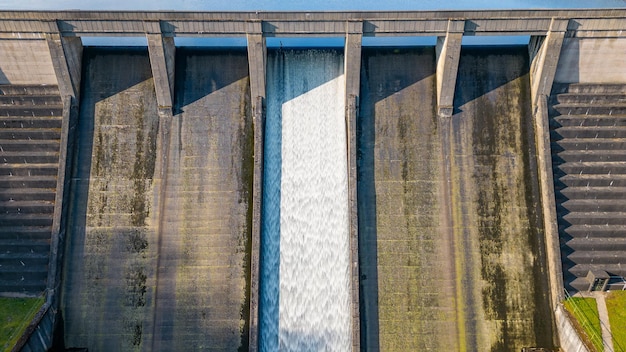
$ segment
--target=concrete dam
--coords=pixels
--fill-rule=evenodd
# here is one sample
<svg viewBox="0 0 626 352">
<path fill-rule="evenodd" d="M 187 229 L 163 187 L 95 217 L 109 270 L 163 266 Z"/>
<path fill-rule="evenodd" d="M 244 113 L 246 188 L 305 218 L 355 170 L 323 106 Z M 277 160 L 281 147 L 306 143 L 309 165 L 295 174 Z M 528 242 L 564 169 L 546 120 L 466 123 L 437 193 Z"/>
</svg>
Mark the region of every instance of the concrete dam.
<svg viewBox="0 0 626 352">
<path fill-rule="evenodd" d="M 46 302 L 20 342 L 22 351 L 81 348 L 91 351 L 167 351 L 190 350 L 251 351 L 519 351 L 525 348 L 572 349 L 571 324 L 561 308 L 565 292 L 623 288 L 626 229 L 623 197 L 626 79 L 626 10 L 545 10 L 533 11 L 254 13 L 115 12 L 0 12 L 0 296 L 45 296 Z M 267 47 L 266 37 L 345 37 L 345 48 Z M 196 47 L 176 45 L 177 37 L 246 37 L 247 47 Z M 432 36 L 434 45 L 387 47 L 363 45 L 363 38 L 385 36 Z M 465 36 L 526 35 L 528 45 L 465 46 Z M 83 37 L 146 37 L 145 47 L 108 47 L 83 45 Z"/>
</svg>

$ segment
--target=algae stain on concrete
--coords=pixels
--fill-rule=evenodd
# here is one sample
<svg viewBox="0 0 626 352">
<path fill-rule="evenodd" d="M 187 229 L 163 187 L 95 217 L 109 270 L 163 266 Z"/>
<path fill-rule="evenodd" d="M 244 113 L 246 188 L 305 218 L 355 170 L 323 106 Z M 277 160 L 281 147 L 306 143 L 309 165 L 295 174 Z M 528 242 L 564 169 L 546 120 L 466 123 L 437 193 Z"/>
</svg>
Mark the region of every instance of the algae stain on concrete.
<svg viewBox="0 0 626 352">
<path fill-rule="evenodd" d="M 538 229 L 540 225 L 539 218 L 532 211 L 536 206 L 532 201 L 538 192 L 537 177 L 530 175 L 530 161 L 532 149 L 528 147 L 531 122 L 528 74 L 528 60 L 520 49 L 512 49 L 511 55 L 493 55 L 486 49 L 474 49 L 467 52 L 461 59 L 460 73 L 461 81 L 459 93 L 462 99 L 470 98 L 460 108 L 460 118 L 465 121 L 461 126 L 469 127 L 472 133 L 466 141 L 464 149 L 471 153 L 470 168 L 465 167 L 462 176 L 476 191 L 466 194 L 466 211 L 473 215 L 466 217 L 464 226 L 475 227 L 479 272 L 474 279 L 480 292 L 469 304 L 476 304 L 477 315 L 471 324 L 475 324 L 479 335 L 477 341 L 480 349 L 495 351 L 519 350 L 523 347 L 552 347 L 552 330 L 536 318 L 550 322 L 551 317 L 546 296 L 540 293 L 548 287 L 534 278 L 537 265 L 545 265 L 539 256 Z"/>
<path fill-rule="evenodd" d="M 106 49 L 89 49 L 85 55 L 85 75 L 79 123 L 79 145 L 91 144 L 91 155 L 86 156 L 84 150 L 79 150 L 79 160 L 90 160 L 76 166 L 76 177 L 88 183 L 88 195 L 73 195 L 74 213 L 79 216 L 84 203 L 85 225 L 72 227 L 74 244 L 69 244 L 69 258 L 80 258 L 70 269 L 75 280 L 65 283 L 65 297 L 66 346 L 87 347 L 91 350 L 140 350 L 145 347 L 146 321 L 153 308 L 151 283 L 154 270 L 155 248 L 154 230 L 147 221 L 151 204 L 155 158 L 155 139 L 159 126 L 154 89 L 147 52 L 129 53 Z M 83 235 L 84 247 L 72 247 L 81 243 L 75 239 Z"/>
</svg>

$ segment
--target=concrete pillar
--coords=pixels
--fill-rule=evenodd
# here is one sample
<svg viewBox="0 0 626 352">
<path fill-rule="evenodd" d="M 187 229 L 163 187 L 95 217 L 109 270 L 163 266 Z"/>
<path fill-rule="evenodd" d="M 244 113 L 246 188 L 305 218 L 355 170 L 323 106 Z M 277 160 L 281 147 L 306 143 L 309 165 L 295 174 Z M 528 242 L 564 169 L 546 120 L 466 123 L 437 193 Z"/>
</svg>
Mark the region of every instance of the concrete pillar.
<svg viewBox="0 0 626 352">
<path fill-rule="evenodd" d="M 350 238 L 351 288 L 352 299 L 351 301 L 353 332 L 352 351 L 360 351 L 360 321 L 359 304 L 358 227 L 357 196 L 357 179 L 356 160 L 357 156 L 356 133 L 356 123 L 358 112 L 360 85 L 361 54 L 363 25 L 363 21 L 347 21 L 346 26 L 346 33 L 344 53 L 344 69 L 346 89 L 346 118 L 348 177 L 348 184 L 350 224 L 349 234 Z"/>
<path fill-rule="evenodd" d="M 168 110 L 171 112 L 174 100 L 175 59 L 175 46 L 173 37 L 166 37 L 160 33 L 147 33 L 146 35 L 148 44 L 149 54 L 155 89 L 158 107 L 160 112 Z M 159 23 L 150 23 L 151 27 L 155 26 Z"/>
<path fill-rule="evenodd" d="M 78 112 L 82 66 L 82 55 L 83 47 L 80 37 L 63 38 L 59 31 L 45 34 L 63 105 L 63 114 L 59 152 L 59 160 L 52 228 L 51 230 L 50 253 L 48 268 L 46 304 L 50 305 L 51 314 L 49 319 L 52 328 L 49 330 L 50 340 L 58 322 L 57 313 L 60 303 L 60 296 L 58 292 L 60 285 L 65 242 L 65 223 L 69 212 L 67 198 L 69 194 L 71 162 L 75 148 L 75 129 L 78 119 Z M 49 25 L 51 29 L 59 30 L 56 21 L 49 21 Z"/>
<path fill-rule="evenodd" d="M 543 222 L 545 237 L 546 252 L 550 289 L 550 295 L 553 311 L 563 299 L 563 279 L 557 217 L 555 201 L 551 150 L 550 149 L 550 134 L 548 118 L 548 113 L 547 96 L 543 94 L 538 96 L 536 104 L 533 108 L 533 118 L 535 133 L 535 139 L 537 154 L 537 164 L 541 197 L 541 203 L 543 215 Z"/>
<path fill-rule="evenodd" d="M 531 59 L 531 94 L 533 106 L 537 105 L 539 96 L 546 96 L 550 95 L 551 90 L 558 64 L 564 37 L 567 29 L 568 20 L 556 19 L 552 19 L 550 28 L 545 37 L 541 36 L 533 36 L 530 41 L 529 48 Z"/>
<path fill-rule="evenodd" d="M 261 215 L 263 172 L 264 124 L 265 118 L 264 102 L 266 89 L 266 59 L 267 55 L 265 38 L 262 33 L 262 22 L 249 22 L 251 32 L 247 34 L 250 86 L 252 106 L 252 115 L 254 127 L 254 162 L 253 185 L 253 214 L 251 239 L 250 298 L 249 337 L 249 352 L 258 352 L 258 339 L 259 329 L 258 318 L 259 296 L 259 270 L 261 223 Z"/>
<path fill-rule="evenodd" d="M 436 47 L 436 53 L 437 67 L 436 71 L 437 79 L 437 112 L 439 116 L 451 116 L 453 112 L 454 95 L 463 33 L 465 24 L 464 20 L 449 20 L 446 37 L 438 37 Z"/>
<path fill-rule="evenodd" d="M 63 37 L 58 33 L 50 33 L 46 34 L 46 39 L 48 44 L 55 73 L 57 77 L 58 85 L 61 96 L 71 96 L 77 100 L 80 94 L 80 88 L 82 56 L 83 47 L 80 37 Z"/>
</svg>

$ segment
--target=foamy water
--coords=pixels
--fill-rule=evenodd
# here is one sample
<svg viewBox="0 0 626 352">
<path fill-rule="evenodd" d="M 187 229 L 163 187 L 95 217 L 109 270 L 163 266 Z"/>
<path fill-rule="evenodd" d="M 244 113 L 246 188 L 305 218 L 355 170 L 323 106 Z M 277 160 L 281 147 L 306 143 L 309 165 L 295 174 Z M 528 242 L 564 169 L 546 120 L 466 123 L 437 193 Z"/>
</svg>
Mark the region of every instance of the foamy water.
<svg viewBox="0 0 626 352">
<path fill-rule="evenodd" d="M 265 144 L 264 205 L 261 262 L 260 345 L 261 351 L 348 351 L 351 346 L 347 172 L 343 61 L 342 55 L 335 51 L 306 50 L 281 52 L 268 56 L 266 140 Z"/>
</svg>

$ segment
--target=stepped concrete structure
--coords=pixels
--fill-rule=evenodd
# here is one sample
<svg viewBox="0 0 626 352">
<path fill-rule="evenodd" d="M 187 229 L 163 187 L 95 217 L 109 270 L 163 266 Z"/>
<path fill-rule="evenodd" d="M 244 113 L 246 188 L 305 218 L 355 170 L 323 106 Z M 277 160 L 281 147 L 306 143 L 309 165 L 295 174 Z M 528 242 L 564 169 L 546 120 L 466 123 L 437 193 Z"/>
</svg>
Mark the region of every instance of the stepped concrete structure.
<svg viewBox="0 0 626 352">
<path fill-rule="evenodd" d="M 125 350 L 258 350 L 259 278 L 265 101 L 267 37 L 345 37 L 346 110 L 352 329 L 352 351 L 463 350 L 517 351 L 527 348 L 576 348 L 561 302 L 565 292 L 624 288 L 626 248 L 626 152 L 626 9 L 565 10 L 350 12 L 154 12 L 0 11 L 0 294 L 4 296 L 46 296 L 46 302 L 17 346 L 25 351 L 85 347 L 92 351 Z M 363 48 L 362 37 L 423 36 L 435 38 L 433 46 L 398 48 Z M 232 49 L 176 47 L 177 37 L 246 37 L 248 47 Z M 82 37 L 143 37 L 148 45 L 137 48 L 82 47 Z M 466 36 L 527 36 L 529 45 L 476 47 L 462 45 Z"/>
</svg>

